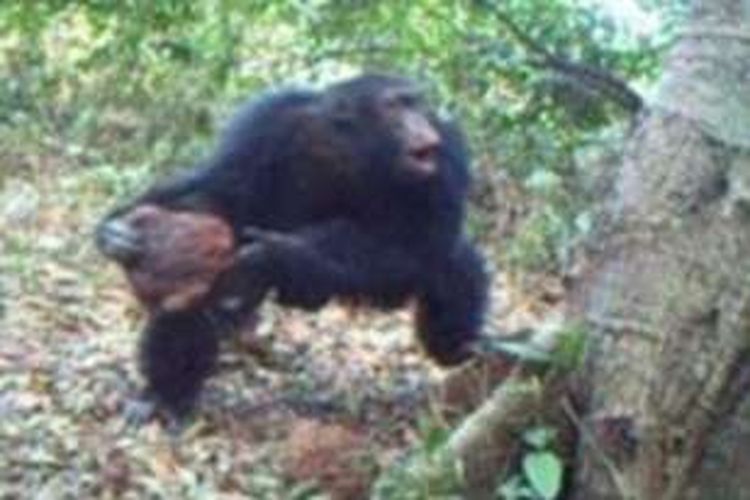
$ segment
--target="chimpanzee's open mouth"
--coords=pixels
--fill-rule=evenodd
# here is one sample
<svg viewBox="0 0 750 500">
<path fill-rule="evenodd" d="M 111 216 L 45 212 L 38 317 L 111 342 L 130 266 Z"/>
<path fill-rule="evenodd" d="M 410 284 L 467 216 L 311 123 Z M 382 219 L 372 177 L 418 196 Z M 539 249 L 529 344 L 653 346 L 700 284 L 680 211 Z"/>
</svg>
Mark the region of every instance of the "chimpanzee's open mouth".
<svg viewBox="0 0 750 500">
<path fill-rule="evenodd" d="M 415 168 L 425 173 L 433 173 L 436 169 L 437 155 L 438 145 L 431 145 L 413 149 L 408 153 L 415 167 Z"/>
</svg>

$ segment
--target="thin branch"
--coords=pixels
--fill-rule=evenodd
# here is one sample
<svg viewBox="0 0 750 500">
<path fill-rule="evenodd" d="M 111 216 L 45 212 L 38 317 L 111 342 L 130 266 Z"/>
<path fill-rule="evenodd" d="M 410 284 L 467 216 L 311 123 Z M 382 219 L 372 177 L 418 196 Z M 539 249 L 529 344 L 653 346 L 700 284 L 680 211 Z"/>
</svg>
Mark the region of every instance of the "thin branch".
<svg viewBox="0 0 750 500">
<path fill-rule="evenodd" d="M 537 56 L 538 60 L 532 61 L 532 65 L 539 67 L 548 68 L 577 78 L 589 86 L 597 90 L 604 96 L 617 103 L 626 110 L 634 114 L 640 111 L 644 104 L 642 97 L 623 80 L 611 73 L 601 68 L 596 68 L 586 64 L 572 61 L 554 54 L 531 37 L 516 24 L 514 20 L 505 13 L 497 9 L 494 12 L 497 19 L 511 34 L 514 38 L 530 52 Z"/>
</svg>

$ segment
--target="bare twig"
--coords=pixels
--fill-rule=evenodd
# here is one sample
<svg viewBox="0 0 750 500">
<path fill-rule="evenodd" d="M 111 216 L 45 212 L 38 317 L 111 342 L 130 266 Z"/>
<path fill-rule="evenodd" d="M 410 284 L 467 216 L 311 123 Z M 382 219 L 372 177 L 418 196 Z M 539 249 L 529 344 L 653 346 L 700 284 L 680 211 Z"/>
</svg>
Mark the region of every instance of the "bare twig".
<svg viewBox="0 0 750 500">
<path fill-rule="evenodd" d="M 506 13 L 496 9 L 495 14 L 496 18 L 511 34 L 514 38 L 530 52 L 536 55 L 538 59 L 532 62 L 533 66 L 548 68 L 564 74 L 576 77 L 579 81 L 596 90 L 604 96 L 617 103 L 626 110 L 634 114 L 640 111 L 643 106 L 643 98 L 623 80 L 604 69 L 596 68 L 586 64 L 572 61 L 552 53 L 522 30 Z"/>
</svg>

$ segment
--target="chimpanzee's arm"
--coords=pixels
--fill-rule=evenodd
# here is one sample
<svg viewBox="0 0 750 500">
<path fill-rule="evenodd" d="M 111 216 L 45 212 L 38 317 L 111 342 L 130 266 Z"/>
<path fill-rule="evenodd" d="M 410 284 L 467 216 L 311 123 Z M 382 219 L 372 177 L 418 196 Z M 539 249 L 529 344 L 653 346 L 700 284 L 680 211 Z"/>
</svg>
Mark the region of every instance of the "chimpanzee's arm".
<svg viewBox="0 0 750 500">
<path fill-rule="evenodd" d="M 233 285 L 243 287 L 226 295 L 259 301 L 267 290 L 275 290 L 283 304 L 316 309 L 333 296 L 363 298 L 375 303 L 397 304 L 409 295 L 417 298 L 416 328 L 418 337 L 430 357 L 442 365 L 455 365 L 470 357 L 481 332 L 488 298 L 489 280 L 482 257 L 467 239 L 460 239 L 452 250 L 426 263 L 406 247 L 381 242 L 348 220 L 339 220 L 290 234 L 253 230 L 250 235 L 257 242 L 251 244 L 235 270 L 229 273 Z"/>
<path fill-rule="evenodd" d="M 432 271 L 426 275 L 417 297 L 417 311 L 416 320 L 417 334 L 428 355 L 441 365 L 455 365 L 470 357 L 481 332 L 488 296 L 489 280 L 482 257 L 468 241 L 460 240 L 454 252 Z"/>
<path fill-rule="evenodd" d="M 356 297 L 370 299 L 375 302 L 390 302 L 413 292 L 420 266 L 416 258 L 406 248 L 381 241 L 350 220 L 336 219 L 323 224 L 308 227 L 292 233 L 281 233 L 251 228 L 245 232 L 250 241 L 241 251 L 237 264 L 225 273 L 215 292 L 222 300 L 232 297 L 253 301 L 261 300 L 267 290 L 274 290 L 282 304 L 312 309 L 319 308 L 333 297 Z"/>
</svg>

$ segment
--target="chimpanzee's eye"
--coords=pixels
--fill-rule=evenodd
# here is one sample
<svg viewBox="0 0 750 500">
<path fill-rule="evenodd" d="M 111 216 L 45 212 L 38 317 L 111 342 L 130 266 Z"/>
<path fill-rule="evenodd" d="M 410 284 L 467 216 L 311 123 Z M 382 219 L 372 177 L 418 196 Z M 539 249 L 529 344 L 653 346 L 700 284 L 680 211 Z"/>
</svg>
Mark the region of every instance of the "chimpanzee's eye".
<svg viewBox="0 0 750 500">
<path fill-rule="evenodd" d="M 398 108 L 402 106 L 399 94 L 392 94 L 386 96 L 383 100 L 383 104 L 385 108 L 389 110 L 393 110 Z"/>
<path fill-rule="evenodd" d="M 416 94 L 408 93 L 404 93 L 399 96 L 399 101 L 401 106 L 405 107 L 412 108 L 418 107 L 420 103 L 420 99 Z"/>
</svg>

